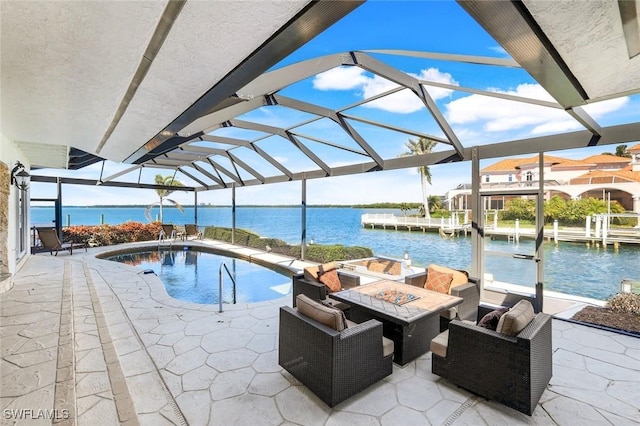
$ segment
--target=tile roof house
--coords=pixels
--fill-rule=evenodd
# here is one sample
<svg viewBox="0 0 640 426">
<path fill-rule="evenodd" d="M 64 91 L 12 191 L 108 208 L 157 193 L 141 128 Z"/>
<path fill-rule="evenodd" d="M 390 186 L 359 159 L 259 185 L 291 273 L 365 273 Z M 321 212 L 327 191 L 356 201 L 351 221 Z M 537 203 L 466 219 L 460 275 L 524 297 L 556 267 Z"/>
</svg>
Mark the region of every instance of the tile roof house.
<svg viewBox="0 0 640 426">
<path fill-rule="evenodd" d="M 545 185 L 545 200 L 555 195 L 575 199 L 583 197 L 601 198 L 605 192 L 610 194 L 611 199 L 619 202 L 626 210 L 640 213 L 640 144 L 636 144 L 627 150 L 631 157 L 602 154 L 592 155 L 580 160 L 569 159 L 556 156 L 544 155 L 544 166 L 543 173 Z M 481 169 L 481 189 L 501 190 L 506 194 L 524 187 L 536 186 L 540 176 L 540 169 L 537 156 L 522 158 L 506 158 Z M 471 194 L 469 189 L 458 188 L 448 192 L 446 197 L 452 210 L 465 208 L 467 196 Z M 507 197 L 494 200 L 484 208 L 502 208 Z"/>
</svg>

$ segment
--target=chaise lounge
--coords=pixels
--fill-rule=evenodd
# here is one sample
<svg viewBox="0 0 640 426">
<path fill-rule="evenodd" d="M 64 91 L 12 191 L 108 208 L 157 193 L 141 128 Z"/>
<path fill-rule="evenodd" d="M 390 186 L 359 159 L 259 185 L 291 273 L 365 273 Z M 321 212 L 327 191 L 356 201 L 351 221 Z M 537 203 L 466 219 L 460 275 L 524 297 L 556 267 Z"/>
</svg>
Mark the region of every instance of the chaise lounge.
<svg viewBox="0 0 640 426">
<path fill-rule="evenodd" d="M 72 256 L 74 248 L 85 248 L 87 251 L 86 244 L 82 243 L 66 242 L 61 242 L 55 228 L 43 228 L 39 227 L 36 228 L 39 239 L 44 249 L 50 251 L 51 255 L 55 250 L 55 255 L 56 257 L 59 251 L 68 251 Z"/>
<path fill-rule="evenodd" d="M 184 227 L 185 229 L 184 238 L 187 239 L 190 237 L 195 237 L 195 239 L 202 239 L 202 233 L 195 224 L 185 224 Z"/>
</svg>

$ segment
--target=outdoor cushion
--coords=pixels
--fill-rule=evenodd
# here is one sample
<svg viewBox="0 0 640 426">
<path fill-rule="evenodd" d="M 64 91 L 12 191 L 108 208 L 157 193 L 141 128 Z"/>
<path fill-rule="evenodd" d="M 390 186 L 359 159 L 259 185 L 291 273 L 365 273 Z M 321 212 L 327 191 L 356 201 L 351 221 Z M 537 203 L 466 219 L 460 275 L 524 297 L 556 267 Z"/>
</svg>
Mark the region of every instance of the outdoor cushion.
<svg viewBox="0 0 640 426">
<path fill-rule="evenodd" d="M 447 294 L 449 293 L 449 290 L 453 277 L 452 273 L 441 272 L 433 268 L 429 267 L 427 271 L 427 277 L 425 285 L 425 288 L 429 290 Z"/>
<path fill-rule="evenodd" d="M 460 285 L 466 284 L 468 281 L 468 277 L 462 272 L 454 269 L 434 264 L 428 265 L 427 272 L 431 268 L 441 272 L 449 273 L 453 275 L 453 276 L 449 289 L 449 293 L 452 287 L 453 288 Z"/>
<path fill-rule="evenodd" d="M 296 297 L 296 305 L 299 312 L 337 331 L 343 331 L 346 327 L 346 319 L 343 312 L 341 310 L 327 306 L 313 300 L 305 295 L 301 294 Z"/>
<path fill-rule="evenodd" d="M 330 292 L 336 292 L 342 289 L 340 280 L 338 276 L 337 269 L 333 269 L 323 273 L 319 277 L 319 281 L 327 286 Z"/>
<path fill-rule="evenodd" d="M 305 279 L 318 281 L 320 275 L 334 269 L 337 269 L 337 264 L 334 262 L 330 262 L 328 263 L 304 268 L 304 275 Z"/>
<path fill-rule="evenodd" d="M 440 312 L 440 316 L 446 319 L 451 320 L 452 320 L 458 316 L 458 310 L 456 306 L 449 308 L 444 310 Z"/>
<path fill-rule="evenodd" d="M 432 353 L 441 357 L 446 357 L 447 351 L 449 334 L 449 330 L 445 330 L 432 339 L 430 345 L 430 349 Z"/>
<path fill-rule="evenodd" d="M 394 341 L 383 336 L 382 338 L 383 348 L 383 356 L 386 357 L 393 354 L 394 350 Z M 354 322 L 347 319 L 346 322 L 348 328 L 351 328 L 357 326 L 358 324 Z"/>
<path fill-rule="evenodd" d="M 520 300 L 517 304 L 512 307 L 509 311 L 503 314 L 498 323 L 496 331 L 503 334 L 511 336 L 515 336 L 531 322 L 535 316 L 534 310 L 530 302 L 526 300 Z"/>
<path fill-rule="evenodd" d="M 500 308 L 490 312 L 483 316 L 483 318 L 479 321 L 477 325 L 491 330 L 496 330 L 499 322 L 502 315 L 508 311 L 508 308 Z"/>
</svg>

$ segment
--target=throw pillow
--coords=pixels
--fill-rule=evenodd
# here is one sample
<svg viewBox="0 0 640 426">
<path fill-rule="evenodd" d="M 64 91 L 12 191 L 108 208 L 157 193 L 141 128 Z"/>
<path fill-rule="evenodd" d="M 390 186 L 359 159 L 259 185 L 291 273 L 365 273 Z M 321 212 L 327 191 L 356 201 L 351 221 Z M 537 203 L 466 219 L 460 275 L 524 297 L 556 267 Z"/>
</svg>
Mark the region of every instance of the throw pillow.
<svg viewBox="0 0 640 426">
<path fill-rule="evenodd" d="M 330 262 L 328 263 L 304 268 L 304 278 L 311 281 L 318 281 L 319 276 L 323 273 L 328 271 L 332 269 L 336 269 L 338 265 L 334 262 Z"/>
<path fill-rule="evenodd" d="M 322 305 L 330 308 L 339 312 L 341 317 L 342 323 L 342 328 L 343 330 L 349 327 L 349 323 L 343 310 L 333 305 L 329 301 L 325 300 L 319 300 L 319 301 Z"/>
<path fill-rule="evenodd" d="M 446 294 L 448 294 L 451 283 L 453 278 L 453 274 L 441 272 L 434 269 L 430 267 L 427 271 L 427 277 L 426 282 L 424 288 L 428 290 L 434 291 Z"/>
<path fill-rule="evenodd" d="M 498 323 L 502 315 L 508 311 L 508 308 L 500 308 L 490 312 L 483 316 L 483 318 L 476 324 L 481 327 L 496 331 Z"/>
<path fill-rule="evenodd" d="M 522 299 L 501 317 L 496 330 L 497 332 L 511 336 L 515 336 L 521 331 L 532 321 L 535 316 L 534 310 L 532 305 L 529 301 Z"/>
<path fill-rule="evenodd" d="M 328 288 L 330 292 L 336 292 L 342 289 L 340 281 L 338 276 L 337 269 L 333 269 L 324 273 L 319 276 L 319 281 L 324 284 Z"/>
<path fill-rule="evenodd" d="M 440 272 L 451 273 L 453 277 L 450 287 L 450 289 L 460 285 L 466 284 L 468 281 L 468 275 L 465 271 L 457 270 L 435 264 L 430 264 L 427 268 L 432 268 Z"/>
</svg>

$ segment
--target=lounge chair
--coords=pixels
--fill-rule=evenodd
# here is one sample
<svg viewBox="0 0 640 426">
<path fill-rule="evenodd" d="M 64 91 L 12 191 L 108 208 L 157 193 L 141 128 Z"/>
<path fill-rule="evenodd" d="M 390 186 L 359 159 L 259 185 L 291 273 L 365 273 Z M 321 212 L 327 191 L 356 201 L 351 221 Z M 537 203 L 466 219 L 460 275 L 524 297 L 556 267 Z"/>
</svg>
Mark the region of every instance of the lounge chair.
<svg viewBox="0 0 640 426">
<path fill-rule="evenodd" d="M 280 308 L 278 363 L 330 407 L 334 406 L 358 393 L 392 373 L 393 341 L 383 338 L 383 323 L 373 319 L 359 324 L 349 322 L 345 329 L 342 313 L 338 310 L 323 305 L 303 295 L 298 295 L 297 308 L 285 306 Z"/>
<path fill-rule="evenodd" d="M 82 243 L 66 242 L 62 243 L 58 237 L 57 232 L 55 228 L 36 228 L 37 230 L 40 241 L 44 249 L 50 251 L 50 254 L 53 254 L 54 250 L 57 257 L 58 252 L 68 250 L 71 256 L 74 248 L 85 248 L 86 252 L 86 244 Z"/>
<path fill-rule="evenodd" d="M 197 239 L 202 239 L 202 233 L 195 224 L 186 224 L 184 225 L 185 229 L 185 233 L 184 236 L 187 240 L 190 237 L 194 237 Z"/>
<path fill-rule="evenodd" d="M 449 328 L 431 341 L 432 361 L 432 372 L 452 383 L 488 399 L 496 401 L 531 416 L 552 375 L 552 337 L 551 316 L 543 313 L 534 314 L 531 303 L 522 299 L 508 312 L 494 311 L 486 315 L 494 315 L 495 329 L 490 326 L 491 320 L 483 327 L 467 321 L 454 320 L 449 324 Z M 484 316 L 478 323 L 483 324 Z"/>
<path fill-rule="evenodd" d="M 313 300 L 318 300 L 325 301 L 342 310 L 348 310 L 349 306 L 341 302 L 339 302 L 328 297 L 332 292 L 354 287 L 360 285 L 360 277 L 353 273 L 338 269 L 336 262 L 329 262 L 329 263 L 305 268 L 302 274 L 296 274 L 292 276 L 293 292 L 293 306 L 296 307 L 296 300 L 298 295 L 303 294 L 309 297 Z M 325 274 L 331 274 L 335 270 L 339 283 L 335 288 L 331 289 L 322 281 L 320 277 Z"/>
<path fill-rule="evenodd" d="M 160 240 L 169 238 L 171 239 L 175 239 L 182 234 L 178 232 L 174 225 L 170 224 L 162 224 L 162 229 L 161 229 L 159 238 Z"/>
</svg>

